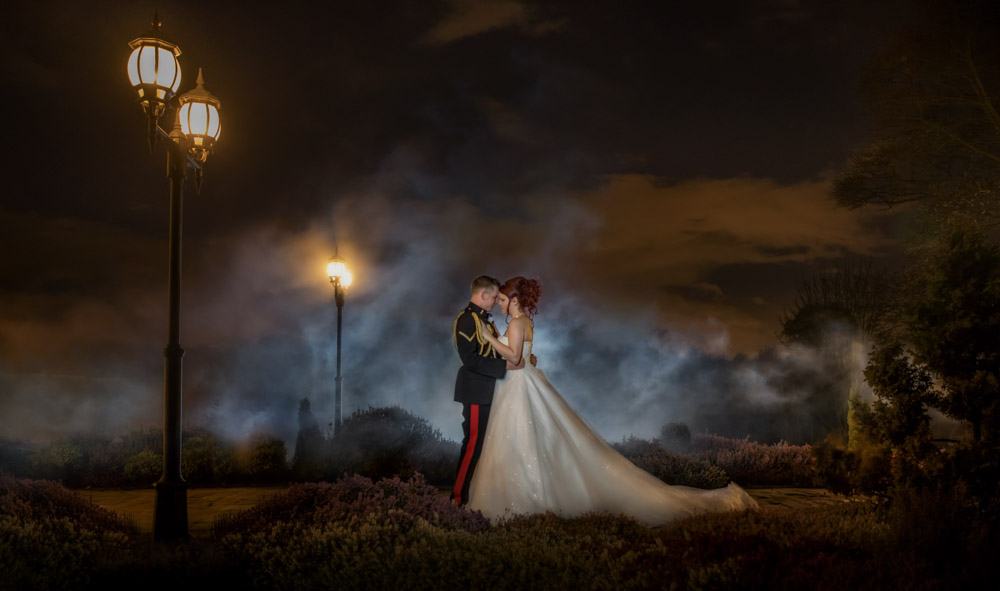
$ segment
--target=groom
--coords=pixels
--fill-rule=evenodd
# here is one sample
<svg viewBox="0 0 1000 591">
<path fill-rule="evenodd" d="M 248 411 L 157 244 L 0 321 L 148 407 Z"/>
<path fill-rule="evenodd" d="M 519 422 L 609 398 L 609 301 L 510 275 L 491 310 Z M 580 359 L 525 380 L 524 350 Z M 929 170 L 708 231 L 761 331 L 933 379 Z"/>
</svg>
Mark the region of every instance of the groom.
<svg viewBox="0 0 1000 591">
<path fill-rule="evenodd" d="M 497 279 L 486 276 L 479 276 L 472 282 L 470 303 L 456 318 L 453 328 L 453 341 L 463 364 L 457 374 L 454 400 L 463 404 L 463 439 L 458 467 L 458 473 L 453 494 L 453 502 L 457 505 L 468 504 L 469 488 L 482 448 L 496 380 L 504 377 L 508 369 L 521 369 L 525 366 L 523 358 L 517 366 L 505 361 L 482 336 L 482 331 L 489 330 L 495 337 L 499 335 L 489 312 L 496 304 L 500 286 Z"/>
</svg>

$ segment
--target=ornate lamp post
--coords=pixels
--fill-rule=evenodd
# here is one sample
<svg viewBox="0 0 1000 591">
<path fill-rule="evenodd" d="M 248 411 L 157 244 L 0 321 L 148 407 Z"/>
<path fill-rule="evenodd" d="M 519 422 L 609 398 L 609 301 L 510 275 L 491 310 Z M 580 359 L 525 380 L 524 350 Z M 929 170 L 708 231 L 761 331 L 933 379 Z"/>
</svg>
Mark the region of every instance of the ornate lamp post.
<svg viewBox="0 0 1000 591">
<path fill-rule="evenodd" d="M 345 292 L 352 282 L 352 277 L 346 266 L 345 261 L 336 254 L 328 260 L 327 273 L 335 291 L 335 299 L 337 307 L 337 342 L 335 392 L 335 435 L 339 434 L 342 423 L 342 386 L 341 363 L 342 321 L 342 314 L 345 298 Z"/>
<path fill-rule="evenodd" d="M 160 38 L 160 24 L 158 16 L 154 16 L 152 32 L 129 43 L 133 50 L 128 60 L 127 72 L 148 120 L 148 142 L 151 149 L 158 136 L 166 137 L 170 203 L 168 278 L 168 342 L 164 350 L 164 391 L 163 474 L 155 485 L 156 493 L 153 536 L 158 542 L 188 537 L 187 484 L 181 475 L 182 393 L 182 360 L 184 352 L 179 343 L 179 328 L 181 261 L 181 239 L 183 188 L 189 166 L 195 171 L 196 187 L 200 188 L 204 163 L 221 129 L 218 113 L 220 102 L 203 88 L 201 72 L 195 89 L 175 99 L 175 93 L 180 84 L 181 70 L 176 58 L 181 52 L 177 46 Z M 173 124 L 169 135 L 159 127 L 158 120 L 168 111 L 173 111 Z"/>
</svg>

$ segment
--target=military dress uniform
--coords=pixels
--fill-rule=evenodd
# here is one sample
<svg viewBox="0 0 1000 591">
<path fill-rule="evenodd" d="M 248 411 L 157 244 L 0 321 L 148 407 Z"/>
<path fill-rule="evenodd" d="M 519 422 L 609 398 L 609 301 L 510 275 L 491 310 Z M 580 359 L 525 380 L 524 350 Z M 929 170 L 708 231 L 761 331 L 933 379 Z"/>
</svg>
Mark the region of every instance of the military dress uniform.
<svg viewBox="0 0 1000 591">
<path fill-rule="evenodd" d="M 464 505 L 468 502 L 469 488 L 482 448 L 496 381 L 506 375 L 506 362 L 482 335 L 483 329 L 498 337 L 499 333 L 486 310 L 471 302 L 457 317 L 453 327 L 453 340 L 462 363 L 457 375 L 454 400 L 463 404 L 463 439 L 453 497 L 455 504 Z"/>
</svg>

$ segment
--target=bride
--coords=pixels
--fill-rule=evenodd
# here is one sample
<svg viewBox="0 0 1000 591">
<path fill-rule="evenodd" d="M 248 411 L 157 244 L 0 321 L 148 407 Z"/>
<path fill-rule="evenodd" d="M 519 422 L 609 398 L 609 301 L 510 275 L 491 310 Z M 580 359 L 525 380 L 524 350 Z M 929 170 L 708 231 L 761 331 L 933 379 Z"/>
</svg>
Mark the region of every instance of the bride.
<svg viewBox="0 0 1000 591">
<path fill-rule="evenodd" d="M 481 456 L 470 487 L 469 507 L 491 518 L 509 515 L 551 511 L 566 517 L 592 512 L 624 513 L 651 527 L 701 512 L 735 510 L 758 507 L 756 501 L 734 483 L 723 489 L 709 490 L 669 485 L 637 467 L 607 444 L 567 403 L 549 382 L 544 373 L 529 363 L 523 370 L 511 371 L 497 383 Z M 499 301 L 503 313 L 510 317 L 506 334 L 498 339 L 485 330 L 482 335 L 505 358 L 515 364 L 531 356 L 533 333 L 532 320 L 541 291 L 537 280 L 513 277 L 500 288 Z"/>
</svg>

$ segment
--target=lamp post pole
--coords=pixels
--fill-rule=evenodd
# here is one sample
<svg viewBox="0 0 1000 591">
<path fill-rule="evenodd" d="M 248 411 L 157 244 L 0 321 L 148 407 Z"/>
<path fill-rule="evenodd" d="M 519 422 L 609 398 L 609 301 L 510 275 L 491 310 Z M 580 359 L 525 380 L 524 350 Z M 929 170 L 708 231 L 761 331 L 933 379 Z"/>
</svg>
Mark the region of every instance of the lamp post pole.
<svg viewBox="0 0 1000 591">
<path fill-rule="evenodd" d="M 342 425 L 342 387 L 341 360 L 342 326 L 342 314 L 345 298 L 344 288 L 340 284 L 339 280 L 335 282 L 335 296 L 337 308 L 337 342 L 335 390 L 335 435 L 339 435 Z"/>
<path fill-rule="evenodd" d="M 179 97 L 175 95 L 180 83 L 179 46 L 161 39 L 159 16 L 154 14 L 152 31 L 146 36 L 137 38 L 128 44 L 133 50 L 127 62 L 127 73 L 148 120 L 148 142 L 151 149 L 158 136 L 166 139 L 170 207 L 168 261 L 168 341 L 164 350 L 164 383 L 163 472 L 155 487 L 153 538 L 157 541 L 167 541 L 188 537 L 187 486 L 181 471 L 182 415 L 182 361 L 184 354 L 179 342 L 183 191 L 188 166 L 194 170 L 196 187 L 200 188 L 204 164 L 221 130 L 219 115 L 220 101 L 203 88 L 203 79 L 200 69 L 196 88 Z M 169 135 L 158 126 L 158 119 L 170 109 L 174 122 Z"/>
<path fill-rule="evenodd" d="M 335 402 L 334 435 L 339 435 L 342 425 L 342 385 L 341 362 L 342 327 L 342 316 L 346 291 L 352 281 L 351 273 L 347 269 L 345 261 L 336 254 L 328 260 L 327 273 L 331 283 L 334 287 L 337 310 L 337 343 L 335 389 Z"/>
<path fill-rule="evenodd" d="M 163 351 L 164 359 L 164 397 L 163 470 L 161 478 L 155 485 L 156 492 L 153 532 L 155 540 L 171 540 L 189 536 L 186 492 L 188 486 L 181 473 L 182 403 L 182 363 L 184 352 L 179 343 L 183 187 L 186 177 L 187 159 L 186 136 L 182 133 L 179 122 L 175 124 L 167 142 L 168 162 L 168 176 L 170 184 L 170 211 L 168 277 L 168 342 Z"/>
</svg>

